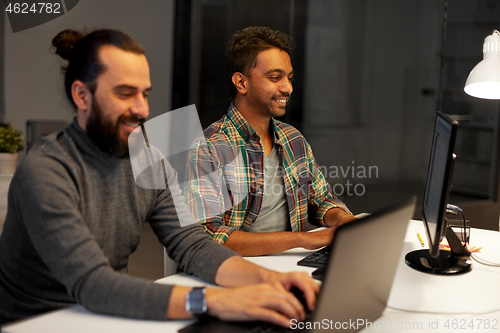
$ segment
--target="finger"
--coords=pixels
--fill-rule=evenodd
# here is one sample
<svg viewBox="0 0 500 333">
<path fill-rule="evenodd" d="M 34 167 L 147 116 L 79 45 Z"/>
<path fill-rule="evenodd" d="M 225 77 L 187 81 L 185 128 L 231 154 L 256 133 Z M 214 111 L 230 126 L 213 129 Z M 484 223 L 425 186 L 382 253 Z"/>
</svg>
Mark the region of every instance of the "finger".
<svg viewBox="0 0 500 333">
<path fill-rule="evenodd" d="M 297 319 L 301 321 L 305 320 L 306 314 L 305 309 L 303 305 L 295 295 L 291 292 L 286 292 L 287 294 L 289 304 L 292 306 L 295 314 L 292 318 L 291 316 L 290 319 Z"/>
<path fill-rule="evenodd" d="M 289 317 L 290 319 L 294 319 L 305 320 L 305 310 L 302 304 L 293 293 L 285 289 L 285 288 L 282 284 L 277 282 L 271 286 L 276 288 L 280 293 L 280 294 L 273 297 L 273 300 L 278 300 L 277 304 L 280 308 L 275 308 Z M 273 305 L 276 306 L 276 304 Z"/>
<path fill-rule="evenodd" d="M 312 311 L 314 310 L 316 301 L 316 296 L 319 292 L 320 287 L 307 273 L 301 272 L 295 272 L 297 273 L 292 273 L 290 290 L 293 286 L 294 287 L 298 288 L 303 294 L 306 300 L 307 307 Z"/>
<path fill-rule="evenodd" d="M 223 306 L 218 311 L 211 308 L 211 314 L 223 320 L 237 321 L 260 320 L 269 321 L 282 326 L 289 327 L 291 319 L 303 320 L 303 316 L 297 308 L 298 307 L 303 309 L 301 304 L 287 291 L 280 285 L 272 286 L 268 284 L 252 287 L 253 295 L 246 295 L 251 299 L 247 302 L 243 301 L 245 298 L 241 299 L 236 305 L 234 302 L 225 302 L 223 299 Z"/>
<path fill-rule="evenodd" d="M 314 311 L 317 299 L 317 295 L 319 291 L 319 287 L 315 282 L 311 287 L 313 288 L 307 288 L 303 290 L 301 289 L 305 297 L 307 306 L 310 311 Z"/>
</svg>

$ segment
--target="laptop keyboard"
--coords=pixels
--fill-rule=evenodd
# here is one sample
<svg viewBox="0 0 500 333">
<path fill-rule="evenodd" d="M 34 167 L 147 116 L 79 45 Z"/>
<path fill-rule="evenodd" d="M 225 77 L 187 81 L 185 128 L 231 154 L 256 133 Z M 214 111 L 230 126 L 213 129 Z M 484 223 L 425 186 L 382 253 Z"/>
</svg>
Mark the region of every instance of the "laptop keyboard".
<svg viewBox="0 0 500 333">
<path fill-rule="evenodd" d="M 303 332 L 304 330 L 296 328 L 287 328 L 264 322 L 231 322 L 223 321 L 213 317 L 207 317 L 179 330 L 178 333 L 292 333 Z M 306 317 L 306 322 L 311 320 L 312 314 Z"/>
<path fill-rule="evenodd" d="M 267 325 L 263 324 L 265 325 L 259 325 L 248 329 L 245 333 L 286 333 L 293 332 L 293 330 L 291 329 L 273 325 L 272 326 L 269 324 Z"/>
<path fill-rule="evenodd" d="M 329 249 L 325 247 L 317 251 L 310 254 L 304 258 L 297 262 L 297 265 L 305 266 L 314 267 L 320 268 L 325 266 L 327 262 L 328 258 L 330 254 Z"/>
<path fill-rule="evenodd" d="M 180 330 L 179 333 L 292 333 L 303 332 L 303 330 L 296 328 L 287 328 L 275 325 L 270 323 L 258 321 L 248 322 L 228 322 L 222 321 L 216 318 L 207 316 L 196 322 Z M 292 288 L 291 292 L 292 292 L 306 309 L 306 322 L 312 320 L 312 312 L 307 307 L 305 298 L 301 291 L 296 288 Z"/>
</svg>

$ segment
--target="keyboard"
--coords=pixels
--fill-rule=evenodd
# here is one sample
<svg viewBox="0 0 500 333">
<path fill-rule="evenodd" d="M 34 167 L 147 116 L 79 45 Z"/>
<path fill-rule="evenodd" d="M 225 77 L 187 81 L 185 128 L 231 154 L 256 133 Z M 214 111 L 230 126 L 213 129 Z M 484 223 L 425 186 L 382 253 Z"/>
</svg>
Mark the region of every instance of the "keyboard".
<svg viewBox="0 0 500 333">
<path fill-rule="evenodd" d="M 330 253 L 328 247 L 324 247 L 324 248 L 310 254 L 304 258 L 297 262 L 297 265 L 305 266 L 314 267 L 320 268 L 325 266 L 327 262 Z"/>
</svg>

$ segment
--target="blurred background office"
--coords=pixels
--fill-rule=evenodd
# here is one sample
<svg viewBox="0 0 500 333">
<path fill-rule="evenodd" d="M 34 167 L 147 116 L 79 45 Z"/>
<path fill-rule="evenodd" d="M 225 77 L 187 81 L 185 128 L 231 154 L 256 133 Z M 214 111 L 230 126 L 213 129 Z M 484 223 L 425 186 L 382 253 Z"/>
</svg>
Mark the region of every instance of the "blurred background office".
<svg viewBox="0 0 500 333">
<path fill-rule="evenodd" d="M 224 78 L 224 53 L 227 42 L 234 32 L 249 25 L 263 25 L 289 33 L 297 43 L 291 58 L 295 73 L 294 90 L 284 120 L 303 132 L 334 191 L 356 213 L 373 211 L 404 196 L 415 194 L 422 200 L 428 164 L 435 112 L 441 110 L 461 121 L 456 152 L 458 156 L 450 202 L 461 205 L 473 227 L 499 229 L 498 178 L 499 105 L 497 101 L 480 100 L 464 95 L 463 86 L 469 72 L 482 58 L 482 44 L 486 36 L 499 27 L 500 0 L 201 0 L 81 0 L 73 9 L 57 19 L 24 31 L 13 33 L 6 15 L 0 15 L 0 60 L 0 120 L 25 130 L 27 121 L 40 120 L 71 121 L 73 114 L 63 92 L 59 58 L 49 52 L 50 40 L 61 30 L 67 28 L 116 28 L 125 31 L 144 46 L 150 64 L 153 89 L 150 99 L 151 118 L 180 107 L 195 103 L 204 128 L 226 113 L 230 98 Z"/>
</svg>

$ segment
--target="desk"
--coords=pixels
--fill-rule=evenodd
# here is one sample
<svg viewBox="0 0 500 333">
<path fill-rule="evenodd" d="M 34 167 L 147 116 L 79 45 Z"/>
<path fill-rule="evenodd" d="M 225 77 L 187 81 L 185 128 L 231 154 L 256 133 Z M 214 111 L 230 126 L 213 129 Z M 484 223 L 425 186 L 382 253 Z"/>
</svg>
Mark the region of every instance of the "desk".
<svg viewBox="0 0 500 333">
<path fill-rule="evenodd" d="M 411 221 L 405 238 L 405 242 L 387 308 L 381 317 L 372 322 L 372 326 L 362 331 L 397 332 L 500 332 L 500 268 L 484 266 L 474 261 L 472 272 L 458 276 L 434 276 L 415 271 L 404 264 L 404 255 L 411 250 L 422 248 L 415 234 L 425 235 L 422 221 Z M 92 314 L 79 305 L 71 308 L 57 311 L 3 327 L 3 333 L 48 332 L 54 333 L 107 332 L 127 333 L 148 332 L 175 332 L 193 321 L 187 320 L 180 321 L 158 322 L 121 318 Z M 302 249 L 294 249 L 279 254 L 259 257 L 252 257 L 247 259 L 262 266 L 282 272 L 299 271 L 313 272 L 313 268 L 299 266 L 295 263 L 309 251 Z M 485 246 L 478 256 L 485 260 L 500 263 L 500 232 L 471 229 L 471 244 Z M 206 285 L 205 281 L 183 274 L 178 274 L 156 281 L 160 283 L 165 283 L 192 286 Z"/>
</svg>

